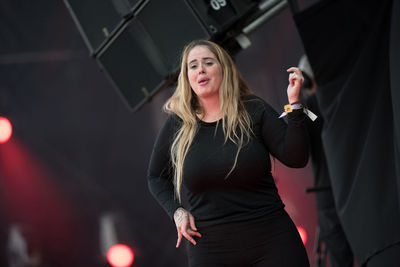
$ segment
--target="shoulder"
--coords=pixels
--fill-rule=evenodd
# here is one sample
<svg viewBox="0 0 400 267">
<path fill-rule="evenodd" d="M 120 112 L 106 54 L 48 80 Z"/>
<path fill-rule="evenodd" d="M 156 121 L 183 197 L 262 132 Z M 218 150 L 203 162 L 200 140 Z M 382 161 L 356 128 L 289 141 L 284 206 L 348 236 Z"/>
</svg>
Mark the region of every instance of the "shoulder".
<svg viewBox="0 0 400 267">
<path fill-rule="evenodd" d="M 179 116 L 174 113 L 169 113 L 171 114 L 168 114 L 165 124 L 176 125 L 180 125 L 182 121 L 182 120 Z"/>
<path fill-rule="evenodd" d="M 176 114 L 172 113 L 168 115 L 168 116 L 159 130 L 156 139 L 153 149 L 155 151 L 164 151 L 163 153 L 168 150 L 173 141 L 177 131 L 179 130 L 181 123 L 180 125 L 181 120 Z"/>
<path fill-rule="evenodd" d="M 169 113 L 161 129 L 160 128 L 160 132 L 168 133 L 168 134 L 172 135 L 177 131 L 178 131 L 182 123 L 182 122 L 181 118 L 174 113 Z"/>
<path fill-rule="evenodd" d="M 179 130 L 181 123 L 182 120 L 174 113 L 169 113 L 164 123 L 159 131 L 158 138 L 161 138 L 165 140 L 168 139 L 172 138 L 177 131 Z"/>
</svg>

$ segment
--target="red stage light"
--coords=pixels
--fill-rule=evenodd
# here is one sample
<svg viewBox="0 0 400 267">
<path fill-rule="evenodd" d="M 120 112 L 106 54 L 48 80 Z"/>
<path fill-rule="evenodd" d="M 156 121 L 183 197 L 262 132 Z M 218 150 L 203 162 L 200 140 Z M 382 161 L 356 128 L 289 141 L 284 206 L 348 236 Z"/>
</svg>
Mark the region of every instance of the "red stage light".
<svg viewBox="0 0 400 267">
<path fill-rule="evenodd" d="M 118 244 L 111 247 L 110 248 L 107 253 L 107 259 L 111 266 L 116 267 L 127 267 L 131 266 L 134 260 L 134 254 L 130 247 L 127 246 L 122 244 Z"/>
<path fill-rule="evenodd" d="M 302 227 L 298 226 L 297 225 L 297 229 L 299 233 L 303 243 L 305 246 L 307 239 L 307 233 Z"/>
<path fill-rule="evenodd" d="M 10 122 L 7 118 L 3 117 L 0 117 L 0 144 L 2 143 L 6 143 L 10 138 L 12 134 L 12 126 Z"/>
</svg>

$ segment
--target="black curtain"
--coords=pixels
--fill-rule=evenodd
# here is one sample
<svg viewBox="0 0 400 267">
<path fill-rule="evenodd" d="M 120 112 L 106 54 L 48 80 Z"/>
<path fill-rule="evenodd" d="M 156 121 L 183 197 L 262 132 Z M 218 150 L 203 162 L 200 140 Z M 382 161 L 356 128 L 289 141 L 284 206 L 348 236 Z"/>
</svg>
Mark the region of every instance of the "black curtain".
<svg viewBox="0 0 400 267">
<path fill-rule="evenodd" d="M 323 143 L 325 148 L 335 201 L 343 227 L 359 264 L 364 264 L 372 256 L 388 247 L 400 242 L 400 211 L 399 207 L 400 171 L 400 69 L 399 65 L 400 43 L 399 38 L 400 30 L 399 23 L 400 19 L 399 2 L 395 0 L 372 1 L 358 0 L 323 0 L 301 12 L 295 12 L 294 18 L 315 76 L 318 86 L 317 97 L 324 120 Z"/>
<path fill-rule="evenodd" d="M 395 156 L 397 180 L 397 184 L 398 192 L 400 192 L 400 150 L 400 86 L 400 0 L 395 0 L 393 3 L 392 9 L 390 41 L 390 68 L 391 90 L 392 97 L 393 115 L 394 128 L 395 146 Z M 399 198 L 399 204 L 400 202 L 400 196 Z"/>
</svg>

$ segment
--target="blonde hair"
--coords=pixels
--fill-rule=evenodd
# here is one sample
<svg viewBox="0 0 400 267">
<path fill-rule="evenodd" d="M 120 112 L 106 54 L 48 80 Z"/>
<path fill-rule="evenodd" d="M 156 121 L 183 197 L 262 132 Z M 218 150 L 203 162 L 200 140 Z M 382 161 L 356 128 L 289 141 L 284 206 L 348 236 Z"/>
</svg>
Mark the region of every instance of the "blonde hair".
<svg viewBox="0 0 400 267">
<path fill-rule="evenodd" d="M 245 144 L 245 136 L 249 140 L 251 134 L 252 134 L 250 117 L 244 106 L 243 97 L 252 94 L 228 53 L 218 45 L 210 41 L 202 40 L 192 42 L 185 46 L 181 58 L 181 66 L 176 89 L 173 95 L 169 98 L 164 106 L 164 110 L 169 113 L 175 113 L 182 121 L 181 127 L 177 132 L 171 147 L 171 159 L 174 171 L 174 177 L 173 181 L 175 190 L 175 195 L 181 202 L 181 196 L 180 191 L 183 178 L 183 167 L 185 158 L 195 136 L 197 131 L 198 119 L 196 114 L 204 115 L 204 110 L 197 98 L 190 85 L 188 78 L 187 61 L 189 52 L 194 48 L 198 46 L 205 46 L 214 54 L 221 66 L 222 72 L 222 81 L 219 89 L 220 109 L 222 117 L 222 127 L 226 142 L 230 140 L 236 144 L 238 148 L 233 165 L 226 178 L 230 175 L 236 166 L 239 153 L 241 149 Z"/>
</svg>

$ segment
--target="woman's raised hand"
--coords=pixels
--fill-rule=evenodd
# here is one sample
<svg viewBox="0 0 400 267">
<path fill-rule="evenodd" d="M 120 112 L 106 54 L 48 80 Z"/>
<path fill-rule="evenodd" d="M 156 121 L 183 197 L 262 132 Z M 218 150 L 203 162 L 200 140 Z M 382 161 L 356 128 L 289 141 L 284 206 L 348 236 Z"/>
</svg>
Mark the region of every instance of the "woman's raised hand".
<svg viewBox="0 0 400 267">
<path fill-rule="evenodd" d="M 198 231 L 196 226 L 195 225 L 195 221 L 193 216 L 187 211 L 181 207 L 175 211 L 174 216 L 174 220 L 176 225 L 178 236 L 178 238 L 176 246 L 178 248 L 180 245 L 183 236 L 193 244 L 196 245 L 196 241 L 191 237 L 194 236 L 201 237 L 201 235 Z"/>
<path fill-rule="evenodd" d="M 301 98 L 299 97 L 302 84 L 304 80 L 304 78 L 300 69 L 296 67 L 292 67 L 287 70 L 287 72 L 290 72 L 289 77 L 289 84 L 287 90 L 288 99 L 289 103 L 292 103 L 297 101 Z"/>
</svg>

